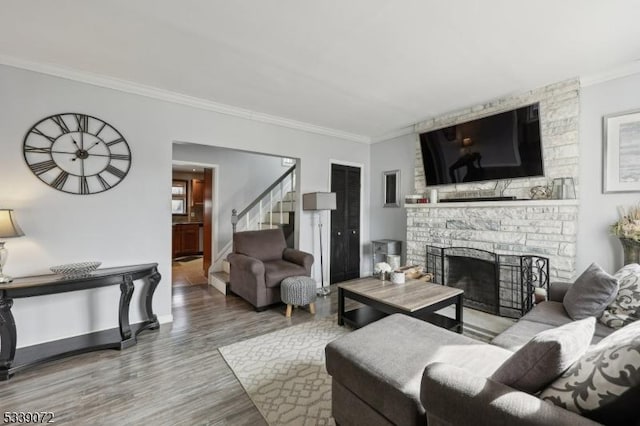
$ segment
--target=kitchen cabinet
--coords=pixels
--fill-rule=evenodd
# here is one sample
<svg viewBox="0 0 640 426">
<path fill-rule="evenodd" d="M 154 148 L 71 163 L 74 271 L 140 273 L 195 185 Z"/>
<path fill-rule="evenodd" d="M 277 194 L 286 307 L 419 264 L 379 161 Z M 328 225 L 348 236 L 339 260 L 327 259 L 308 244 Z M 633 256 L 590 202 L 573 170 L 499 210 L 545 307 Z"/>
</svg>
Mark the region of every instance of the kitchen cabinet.
<svg viewBox="0 0 640 426">
<path fill-rule="evenodd" d="M 192 190 L 191 205 L 202 204 L 204 203 L 204 181 L 199 179 L 192 179 L 191 184 Z"/>
<path fill-rule="evenodd" d="M 200 224 L 196 223 L 182 223 L 173 225 L 173 244 L 172 257 L 179 257 L 181 256 L 197 254 L 201 252 L 200 247 Z"/>
</svg>

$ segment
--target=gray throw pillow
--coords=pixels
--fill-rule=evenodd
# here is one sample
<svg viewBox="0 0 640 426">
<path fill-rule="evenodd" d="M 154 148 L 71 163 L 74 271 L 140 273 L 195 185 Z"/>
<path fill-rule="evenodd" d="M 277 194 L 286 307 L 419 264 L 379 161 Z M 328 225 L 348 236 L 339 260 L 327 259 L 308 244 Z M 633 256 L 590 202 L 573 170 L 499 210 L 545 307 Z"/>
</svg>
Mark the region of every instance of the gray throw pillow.
<svg viewBox="0 0 640 426">
<path fill-rule="evenodd" d="M 541 393 L 539 398 L 607 425 L 640 425 L 640 411 L 637 406 L 640 399 L 640 321 L 625 326 L 611 334 L 592 347 L 560 377 Z"/>
<path fill-rule="evenodd" d="M 503 363 L 490 378 L 495 381 L 499 382 L 519 390 L 533 394 L 543 389 L 559 376 L 586 352 L 594 335 L 596 321 L 593 316 L 585 319 L 569 323 L 559 327 L 543 331 L 535 336 L 526 344 Z"/>
<path fill-rule="evenodd" d="M 619 286 L 618 280 L 601 269 L 596 263 L 592 263 L 568 289 L 563 300 L 563 306 L 572 319 L 578 320 L 592 316 L 596 317 L 600 317 L 606 308 L 615 298 L 618 292 Z"/>
</svg>

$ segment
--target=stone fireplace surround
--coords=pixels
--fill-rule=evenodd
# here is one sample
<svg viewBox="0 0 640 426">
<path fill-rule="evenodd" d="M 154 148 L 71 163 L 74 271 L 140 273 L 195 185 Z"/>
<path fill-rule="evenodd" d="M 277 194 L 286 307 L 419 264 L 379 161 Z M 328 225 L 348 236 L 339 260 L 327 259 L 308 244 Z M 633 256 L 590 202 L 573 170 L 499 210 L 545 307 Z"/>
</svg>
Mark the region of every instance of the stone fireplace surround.
<svg viewBox="0 0 640 426">
<path fill-rule="evenodd" d="M 578 134 L 580 85 L 576 79 L 557 83 L 519 94 L 505 97 L 421 122 L 415 125 L 416 145 L 414 184 L 416 194 L 428 194 L 431 187 L 426 186 L 419 139 L 420 133 L 468 121 L 536 102 L 540 102 L 540 121 L 545 177 L 516 179 L 509 181 L 494 181 L 437 186 L 439 198 L 444 199 L 492 190 L 497 186 L 507 186 L 502 196 L 515 196 L 519 200 L 422 204 L 406 204 L 407 220 L 407 263 L 425 265 L 425 245 L 445 247 L 470 247 L 497 253 L 518 255 L 537 254 L 549 258 L 550 280 L 571 280 L 575 275 L 576 240 L 579 200 L 530 200 L 529 188 L 538 185 L 548 185 L 554 178 L 572 177 L 576 186 L 576 196 L 579 195 L 578 167 L 579 161 L 579 139 Z"/>
<path fill-rule="evenodd" d="M 552 281 L 573 279 L 575 272 L 575 265 L 578 204 L 578 200 L 516 200 L 512 201 L 463 202 L 427 204 L 405 204 L 407 215 L 407 263 L 425 265 L 425 249 L 427 245 L 443 247 L 466 247 L 479 249 L 500 254 L 524 255 L 535 254 L 549 258 L 550 277 Z"/>
</svg>

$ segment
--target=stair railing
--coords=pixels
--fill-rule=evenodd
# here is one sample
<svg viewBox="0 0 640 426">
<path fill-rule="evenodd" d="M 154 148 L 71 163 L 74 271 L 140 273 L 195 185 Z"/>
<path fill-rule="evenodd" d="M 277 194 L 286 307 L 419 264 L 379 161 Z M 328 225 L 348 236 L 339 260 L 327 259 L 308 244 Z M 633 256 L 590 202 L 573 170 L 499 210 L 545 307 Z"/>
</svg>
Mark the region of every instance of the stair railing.
<svg viewBox="0 0 640 426">
<path fill-rule="evenodd" d="M 269 219 L 269 226 L 273 227 L 273 208 L 275 203 L 279 202 L 279 212 L 280 219 L 279 223 L 282 224 L 284 216 L 283 207 L 284 198 L 287 190 L 295 190 L 296 169 L 296 165 L 293 165 L 245 208 L 239 214 L 235 208 L 232 212 L 231 222 L 234 234 L 238 231 L 238 226 L 243 222 L 245 223 L 244 230 L 248 230 L 252 229 L 254 224 L 253 220 L 258 219 L 255 223 L 258 229 L 262 229 L 264 222 L 263 203 L 266 202 Z M 251 213 L 257 205 L 257 218 L 252 218 Z"/>
</svg>

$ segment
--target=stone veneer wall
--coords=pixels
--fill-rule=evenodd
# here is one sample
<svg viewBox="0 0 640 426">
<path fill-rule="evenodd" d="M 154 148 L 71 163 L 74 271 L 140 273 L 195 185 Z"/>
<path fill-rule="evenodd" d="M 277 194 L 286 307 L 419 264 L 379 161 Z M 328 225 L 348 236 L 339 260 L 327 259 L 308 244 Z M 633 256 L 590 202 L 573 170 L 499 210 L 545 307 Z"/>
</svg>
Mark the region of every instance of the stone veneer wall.
<svg viewBox="0 0 640 426">
<path fill-rule="evenodd" d="M 568 280 L 575 276 L 575 265 L 578 205 L 576 200 L 546 200 L 540 201 L 482 202 L 440 204 L 433 205 L 425 204 L 407 205 L 407 264 L 425 265 L 426 244 L 444 247 L 468 247 L 481 249 L 501 254 L 532 254 L 550 258 L 550 280 Z"/>
<path fill-rule="evenodd" d="M 573 79 L 533 90 L 517 95 L 503 98 L 418 123 L 413 127 L 417 135 L 428 131 L 450 126 L 524 106 L 536 102 L 540 103 L 540 118 L 545 178 L 524 178 L 512 180 L 503 195 L 514 195 L 518 198 L 529 198 L 529 191 L 532 186 L 549 184 L 554 177 L 572 177 L 576 186 L 576 194 L 578 194 L 578 171 L 579 153 L 578 146 L 579 108 L 579 80 Z M 448 196 L 461 195 L 466 191 L 489 190 L 495 188 L 496 180 L 479 183 L 463 183 L 438 186 L 439 197 L 444 199 Z M 416 144 L 415 175 L 414 185 L 416 194 L 427 194 L 430 188 L 426 187 L 419 137 L 417 137 Z"/>
<path fill-rule="evenodd" d="M 425 245 L 471 247 L 503 254 L 536 254 L 550 258 L 550 279 L 572 279 L 575 275 L 575 264 L 578 205 L 577 201 L 547 200 L 543 201 L 526 201 L 442 204 L 438 205 L 407 205 L 407 263 L 425 265 Z M 579 197 L 578 167 L 579 161 L 579 80 L 573 79 L 516 95 L 507 97 L 421 122 L 413 126 L 416 134 L 464 122 L 538 102 L 540 103 L 540 118 L 545 178 L 513 179 L 502 195 L 513 195 L 520 199 L 529 199 L 532 186 L 550 184 L 554 177 L 572 177 L 576 186 L 576 197 Z M 475 191 L 492 190 L 496 187 L 497 181 L 479 182 L 437 186 L 440 199 L 456 196 L 473 196 Z M 414 188 L 417 194 L 427 194 L 431 188 L 426 186 L 419 140 L 417 136 L 416 145 L 415 174 Z"/>
</svg>

